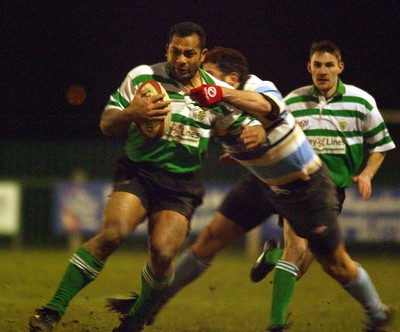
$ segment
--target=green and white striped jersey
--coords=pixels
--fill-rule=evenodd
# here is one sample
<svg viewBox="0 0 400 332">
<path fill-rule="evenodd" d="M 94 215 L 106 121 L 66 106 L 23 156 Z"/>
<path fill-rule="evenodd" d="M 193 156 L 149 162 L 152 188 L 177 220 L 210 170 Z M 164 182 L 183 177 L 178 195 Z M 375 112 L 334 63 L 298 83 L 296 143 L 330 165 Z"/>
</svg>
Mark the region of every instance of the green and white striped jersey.
<svg viewBox="0 0 400 332">
<path fill-rule="evenodd" d="M 329 169 L 335 184 L 339 187 L 347 187 L 352 184 L 351 177 L 357 174 L 364 158 L 364 144 L 369 153 L 376 152 L 384 152 L 395 148 L 395 147 L 374 99 L 371 95 L 355 86 L 344 84 L 339 80 L 337 92 L 327 100 L 324 96 L 320 95 L 314 86 L 307 86 L 294 90 L 284 98 L 288 108 L 306 135 L 311 145 Z"/>
<path fill-rule="evenodd" d="M 128 157 L 135 162 L 145 162 L 174 173 L 184 173 L 199 170 L 207 154 L 208 146 L 217 118 L 222 127 L 235 135 L 240 135 L 241 130 L 240 125 L 261 125 L 258 121 L 245 115 L 241 110 L 223 102 L 218 103 L 208 108 L 202 107 L 184 93 L 188 89 L 170 76 L 166 62 L 153 65 L 143 65 L 133 68 L 128 74 L 116 92 L 111 95 L 105 109 L 114 108 L 123 111 L 133 99 L 140 84 L 147 80 L 155 80 L 163 85 L 171 101 L 171 124 L 168 132 L 158 140 L 151 141 L 144 138 L 133 122 L 129 128 L 125 151 Z M 230 88 L 231 86 L 212 77 L 204 71 L 200 70 L 202 76 L 203 84 L 215 84 Z"/>
</svg>

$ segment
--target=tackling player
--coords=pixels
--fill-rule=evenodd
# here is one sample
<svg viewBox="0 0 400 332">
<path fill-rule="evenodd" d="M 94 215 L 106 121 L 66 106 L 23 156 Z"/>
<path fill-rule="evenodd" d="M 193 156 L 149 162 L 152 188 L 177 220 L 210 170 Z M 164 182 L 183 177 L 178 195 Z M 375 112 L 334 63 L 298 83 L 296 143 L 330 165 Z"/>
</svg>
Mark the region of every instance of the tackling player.
<svg viewBox="0 0 400 332">
<path fill-rule="evenodd" d="M 173 259 L 183 244 L 189 230 L 190 220 L 195 208 L 202 203 L 204 189 L 196 174 L 205 158 L 212 130 L 217 120 L 222 128 L 232 134 L 235 139 L 239 139 L 243 148 L 255 149 L 265 143 L 265 131 L 258 121 L 243 114 L 241 110 L 228 104 L 215 104 L 202 106 L 184 92 L 211 82 L 216 90 L 221 86 L 233 90 L 228 84 L 217 80 L 199 68 L 207 52 L 205 47 L 206 37 L 202 27 L 192 22 L 184 22 L 176 25 L 171 29 L 166 49 L 167 61 L 150 66 L 144 65 L 133 68 L 128 74 L 117 91 L 112 95 L 101 116 L 100 127 L 106 136 L 128 136 L 125 148 L 126 155 L 118 161 L 114 181 L 114 187 L 104 211 L 103 224 L 99 232 L 76 250 L 52 299 L 31 317 L 29 323 L 31 331 L 51 331 L 57 325 L 73 297 L 100 274 L 107 258 L 125 241 L 141 222 L 149 218 L 149 258 L 141 272 L 142 288 L 138 299 L 128 314 L 121 318 L 121 324 L 113 331 L 141 331 L 153 306 L 166 288 L 173 280 Z M 151 79 L 159 81 L 168 92 L 171 101 L 172 119 L 169 132 L 159 139 L 152 141 L 146 140 L 134 123 L 158 120 L 163 121 L 168 111 L 169 101 L 163 101 L 164 96 L 160 94 L 146 99 L 136 92 L 141 83 Z M 242 125 L 251 126 L 251 130 L 242 134 Z M 257 107 L 264 108 L 262 103 Z"/>
</svg>

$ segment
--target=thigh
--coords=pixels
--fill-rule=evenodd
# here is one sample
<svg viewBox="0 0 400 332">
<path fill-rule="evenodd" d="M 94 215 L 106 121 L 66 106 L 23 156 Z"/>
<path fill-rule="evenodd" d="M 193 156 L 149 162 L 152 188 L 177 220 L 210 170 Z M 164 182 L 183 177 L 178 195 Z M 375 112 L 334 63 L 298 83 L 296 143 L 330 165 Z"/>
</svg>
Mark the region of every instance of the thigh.
<svg viewBox="0 0 400 332">
<path fill-rule="evenodd" d="M 183 245 L 189 228 L 189 221 L 187 217 L 173 210 L 161 210 L 151 214 L 149 218 L 149 254 L 150 254 L 148 263 L 152 271 L 157 277 L 162 278 L 169 276 L 173 273 L 173 265 L 172 263 L 174 258 Z"/>
<path fill-rule="evenodd" d="M 325 272 L 338 281 L 341 285 L 345 285 L 356 279 L 358 272 L 358 266 L 356 262 L 352 260 L 345 247 L 344 243 L 340 242 L 334 251 L 326 254 L 317 253 L 314 255 L 316 259 L 321 265 Z"/>
<path fill-rule="evenodd" d="M 268 203 L 268 199 L 263 188 L 265 185 L 252 174 L 247 174 L 244 178 L 235 184 L 234 186 L 225 197 L 218 210 L 222 214 L 227 218 L 237 224 L 245 230 L 249 230 L 263 223 L 272 213 L 270 206 Z"/>
<path fill-rule="evenodd" d="M 297 181 L 285 187 L 288 193 L 280 195 L 275 195 L 273 199 L 279 213 L 289 220 L 291 226 L 297 235 L 307 239 L 312 252 L 327 253 L 334 251 L 341 239 L 341 234 L 338 222 L 338 215 L 340 211 L 340 206 L 337 194 L 336 189 L 324 165 L 320 170 L 312 174 L 309 181 Z"/>
<path fill-rule="evenodd" d="M 99 233 L 87 241 L 83 246 L 101 260 L 105 261 L 110 254 L 125 240 L 126 240 L 140 222 L 144 220 L 146 216 L 146 209 L 143 207 L 139 198 L 129 193 L 123 192 L 113 192 L 107 203 L 103 216 L 103 223 Z"/>
<path fill-rule="evenodd" d="M 217 212 L 209 225 L 205 227 L 198 237 L 195 242 L 192 246 L 192 250 L 201 257 L 207 260 L 211 260 L 218 251 L 224 248 L 242 236 L 245 232 L 247 231 L 231 220 L 227 218 L 221 213 Z"/>
<path fill-rule="evenodd" d="M 116 232 L 120 233 L 124 237 L 128 237 L 141 222 L 146 218 L 147 210 L 143 206 L 140 198 L 128 192 L 113 192 L 106 205 L 103 216 L 103 222 L 102 231 L 112 228 Z"/>
<path fill-rule="evenodd" d="M 185 216 L 173 210 L 162 210 L 152 213 L 149 217 L 149 238 L 150 250 L 157 254 L 160 253 L 165 256 L 174 256 L 176 252 L 180 249 L 186 238 L 189 228 L 189 219 Z"/>
</svg>

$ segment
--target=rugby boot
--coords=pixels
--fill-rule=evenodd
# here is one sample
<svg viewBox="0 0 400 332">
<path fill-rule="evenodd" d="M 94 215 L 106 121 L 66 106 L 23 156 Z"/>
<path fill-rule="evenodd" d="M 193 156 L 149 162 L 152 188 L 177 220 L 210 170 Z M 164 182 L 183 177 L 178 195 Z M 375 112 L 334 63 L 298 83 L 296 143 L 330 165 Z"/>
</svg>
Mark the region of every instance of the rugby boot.
<svg viewBox="0 0 400 332">
<path fill-rule="evenodd" d="M 290 325 L 286 324 L 284 325 L 278 325 L 268 328 L 266 332 L 285 332 L 283 331 L 289 329 Z"/>
<path fill-rule="evenodd" d="M 366 325 L 365 332 L 386 332 L 391 331 L 390 327 L 395 317 L 397 311 L 395 307 L 387 305 L 385 305 L 384 312 L 385 310 L 386 317 L 383 319 L 369 319 L 368 323 Z"/>
<path fill-rule="evenodd" d="M 262 280 L 275 268 L 275 264 L 265 262 L 265 258 L 268 252 L 274 249 L 279 248 L 280 248 L 280 243 L 278 240 L 274 239 L 269 239 L 271 240 L 266 241 L 264 245 L 262 254 L 259 257 L 254 264 L 252 268 L 250 273 L 250 277 L 253 282 L 258 282 Z"/>
<path fill-rule="evenodd" d="M 36 313 L 34 316 L 31 316 L 29 322 L 30 332 L 45 332 L 52 331 L 56 326 L 60 320 L 61 316 L 58 311 L 47 307 L 43 307 L 39 309 L 35 309 Z"/>
<path fill-rule="evenodd" d="M 143 331 L 144 327 L 145 327 L 145 323 L 141 323 L 137 321 L 132 317 L 128 315 L 122 315 L 124 316 L 120 317 L 120 322 L 119 326 L 113 329 L 112 332 L 138 332 Z"/>
<path fill-rule="evenodd" d="M 105 307 L 112 311 L 113 311 L 119 314 L 124 315 L 128 314 L 131 308 L 137 299 L 139 295 L 135 292 L 131 292 L 130 298 L 125 299 L 119 298 L 107 298 L 106 301 Z M 153 308 L 149 316 L 146 321 L 146 326 L 153 325 L 155 318 L 161 309 L 167 301 L 166 297 L 162 297 L 161 301 Z"/>
<path fill-rule="evenodd" d="M 275 325 L 268 328 L 266 332 L 282 332 L 285 330 L 287 330 L 292 326 L 293 322 L 291 321 L 289 321 L 289 319 L 291 315 L 291 313 L 288 313 L 286 317 L 285 322 L 283 325 Z"/>
<path fill-rule="evenodd" d="M 107 298 L 106 301 L 105 307 L 110 310 L 122 315 L 128 314 L 133 305 L 136 301 L 139 295 L 137 294 L 138 293 L 132 292 L 129 297 L 129 298 L 122 299 L 124 298 Z"/>
</svg>

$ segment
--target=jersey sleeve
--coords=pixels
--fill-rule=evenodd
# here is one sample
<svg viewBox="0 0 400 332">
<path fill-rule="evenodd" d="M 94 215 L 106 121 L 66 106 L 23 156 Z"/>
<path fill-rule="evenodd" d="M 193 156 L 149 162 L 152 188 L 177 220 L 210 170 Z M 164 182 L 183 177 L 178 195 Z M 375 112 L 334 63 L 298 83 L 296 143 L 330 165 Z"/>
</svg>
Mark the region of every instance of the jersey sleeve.
<svg viewBox="0 0 400 332">
<path fill-rule="evenodd" d="M 130 103 L 133 99 L 136 93 L 137 87 L 134 82 L 135 78 L 139 76 L 152 75 L 153 71 L 150 66 L 146 65 L 141 65 L 134 68 L 128 73 L 119 87 L 110 97 L 105 107 L 106 110 L 112 108 L 120 109 L 121 111 L 128 107 Z"/>
<path fill-rule="evenodd" d="M 216 122 L 219 131 L 228 132 L 233 135 L 236 136 L 241 133 L 241 125 L 251 126 L 258 125 L 263 125 L 254 117 L 244 112 L 240 109 L 228 103 L 224 102 L 220 102 L 215 105 L 211 107 L 212 111 L 219 114 L 218 118 Z M 217 79 L 208 73 L 204 72 L 203 76 L 207 83 L 213 84 L 230 89 L 234 88 L 230 85 Z"/>
<path fill-rule="evenodd" d="M 254 75 L 250 75 L 243 88 L 243 90 L 255 91 L 263 95 L 270 103 L 272 107 L 273 112 L 272 113 L 276 115 L 281 113 L 285 110 L 286 106 L 282 96 L 280 92 L 272 81 L 264 81 Z"/>
<path fill-rule="evenodd" d="M 365 107 L 367 108 L 366 115 L 364 123 L 363 134 L 366 144 L 369 153 L 378 152 L 385 152 L 394 149 L 395 145 L 390 135 L 383 118 L 377 107 L 375 100 L 370 95 Z"/>
</svg>

